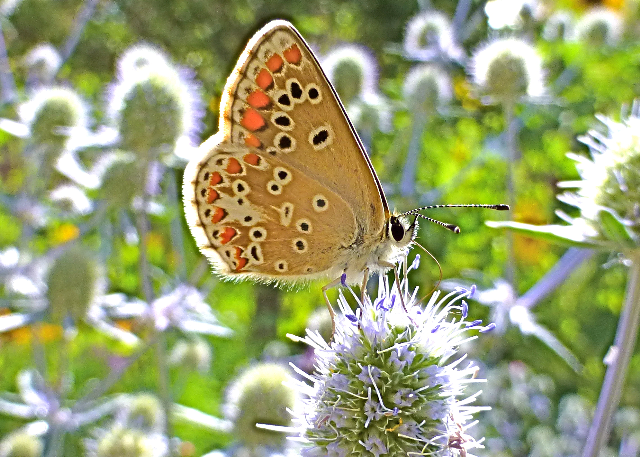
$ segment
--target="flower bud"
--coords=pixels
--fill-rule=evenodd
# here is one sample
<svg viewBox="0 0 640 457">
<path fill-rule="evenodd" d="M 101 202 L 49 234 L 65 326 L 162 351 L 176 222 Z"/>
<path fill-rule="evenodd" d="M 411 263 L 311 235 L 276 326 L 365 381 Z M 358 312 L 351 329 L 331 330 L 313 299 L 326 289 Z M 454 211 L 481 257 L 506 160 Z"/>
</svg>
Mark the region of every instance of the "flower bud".
<svg viewBox="0 0 640 457">
<path fill-rule="evenodd" d="M 12 433 L 0 442 L 0 457 L 41 457 L 43 452 L 43 444 L 40 438 L 28 434 L 24 432 Z"/>
<path fill-rule="evenodd" d="M 88 249 L 78 244 L 74 244 L 62 252 L 53 262 L 49 270 L 47 280 L 47 295 L 50 315 L 53 322 L 62 325 L 68 316 L 75 322 L 83 319 L 90 305 L 96 296 L 100 278 L 99 266 Z"/>
<path fill-rule="evenodd" d="M 606 8 L 592 8 L 578 20 L 575 29 L 575 40 L 584 42 L 588 46 L 598 47 L 607 46 L 613 46 L 621 39 L 623 28 L 623 21 L 621 16 L 617 13 Z"/>
<path fill-rule="evenodd" d="M 96 457 L 154 457 L 152 440 L 139 430 L 123 428 L 119 426 L 114 426 L 111 430 L 102 437 L 97 444 Z"/>
<path fill-rule="evenodd" d="M 230 384 L 225 407 L 227 418 L 233 422 L 233 433 L 236 439 L 244 446 L 249 448 L 258 447 L 267 447 L 282 448 L 285 444 L 287 436 L 283 433 L 257 428 L 256 423 L 283 426 L 291 426 L 291 416 L 287 409 L 293 408 L 296 402 L 296 394 L 294 390 L 282 382 L 289 380 L 290 372 L 286 367 L 272 363 L 262 363 L 249 368 L 237 379 Z"/>
<path fill-rule="evenodd" d="M 471 72 L 475 83 L 484 95 L 488 96 L 494 101 L 500 103 L 515 103 L 524 96 L 533 97 L 542 96 L 544 89 L 542 63 L 541 59 L 534 47 L 522 40 L 513 38 L 496 40 L 483 46 L 474 53 L 471 64 Z"/>
<path fill-rule="evenodd" d="M 169 359 L 170 364 L 176 366 L 180 366 L 190 371 L 197 371 L 201 373 L 206 373 L 210 369 L 212 357 L 212 351 L 208 342 L 201 338 L 195 338 L 191 339 L 180 339 L 173 348 L 170 354 Z"/>
<path fill-rule="evenodd" d="M 436 67 L 428 64 L 424 64 L 415 67 L 410 70 L 405 79 L 403 87 L 403 96 L 410 110 L 414 113 L 419 113 L 431 114 L 435 113 L 438 108 L 446 104 L 451 100 L 453 93 L 451 82 L 447 74 Z"/>
<path fill-rule="evenodd" d="M 358 97 L 364 93 L 376 91 L 377 69 L 377 63 L 371 51 L 363 46 L 353 45 L 346 45 L 336 48 L 326 55 L 323 61 L 323 66 L 329 79 L 333 84 L 343 103 L 347 106 Z"/>
</svg>

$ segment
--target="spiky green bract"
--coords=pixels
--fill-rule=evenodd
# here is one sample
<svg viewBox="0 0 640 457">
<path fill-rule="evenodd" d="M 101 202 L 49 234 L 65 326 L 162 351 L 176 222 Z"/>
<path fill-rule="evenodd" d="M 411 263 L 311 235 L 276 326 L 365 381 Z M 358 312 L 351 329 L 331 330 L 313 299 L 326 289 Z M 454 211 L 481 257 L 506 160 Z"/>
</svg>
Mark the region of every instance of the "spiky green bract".
<svg viewBox="0 0 640 457">
<path fill-rule="evenodd" d="M 401 286 L 402 298 L 396 287 L 390 288 L 387 280 L 382 280 L 378 297 L 372 302 L 368 296 L 362 304 L 354 294 L 359 306 L 355 316 L 342 294 L 337 302 L 341 312 L 337 319 L 333 342 L 329 344 L 316 332 L 310 332 L 301 340 L 315 349 L 317 370 L 312 376 L 296 370 L 314 385 L 299 382 L 298 387 L 308 397 L 297 412 L 295 422 L 300 428 L 300 440 L 306 443 L 301 454 L 306 457 L 368 457 L 412 455 L 460 455 L 481 444 L 466 434 L 472 414 L 484 408 L 468 406 L 479 393 L 460 399 L 467 384 L 482 381 L 474 378 L 478 368 L 469 362 L 465 368 L 460 368 L 466 356 L 458 353 L 458 345 L 473 338 L 468 335 L 470 329 L 483 330 L 490 329 L 465 320 L 467 306 L 463 299 L 471 294 L 467 291 L 456 291 L 440 299 L 437 292 L 423 308 L 415 300 L 417 290 L 410 294 L 404 281 Z M 408 309 L 403 309 L 402 300 Z"/>
<path fill-rule="evenodd" d="M 24 432 L 18 432 L 8 436 L 0 442 L 0 457 L 41 457 L 43 450 L 43 444 L 40 438 L 28 434 Z"/>
<path fill-rule="evenodd" d="M 611 213 L 629 232 L 636 246 L 640 240 L 640 125 L 639 108 L 635 105 L 631 115 L 618 122 L 603 116 L 598 117 L 606 128 L 606 133 L 594 131 L 579 139 L 590 148 L 592 160 L 576 154 L 568 154 L 577 162 L 576 166 L 582 178 L 580 181 L 561 183 L 563 187 L 575 187 L 579 190 L 574 194 L 570 193 L 560 196 L 561 200 L 580 208 L 582 219 L 598 232 L 600 238 L 616 242 L 614 234 L 603 226 L 603 213 Z"/>
<path fill-rule="evenodd" d="M 284 384 L 291 376 L 291 371 L 285 366 L 273 363 L 259 363 L 248 369 L 236 380 L 231 383 L 229 387 L 225 409 L 226 417 L 233 422 L 233 435 L 242 446 L 249 449 L 258 448 L 268 448 L 282 451 L 286 442 L 286 436 L 282 433 L 259 428 L 255 425 L 261 423 L 282 426 L 290 426 L 292 420 L 288 409 L 294 408 L 297 399 L 297 395 L 294 389 Z"/>
</svg>

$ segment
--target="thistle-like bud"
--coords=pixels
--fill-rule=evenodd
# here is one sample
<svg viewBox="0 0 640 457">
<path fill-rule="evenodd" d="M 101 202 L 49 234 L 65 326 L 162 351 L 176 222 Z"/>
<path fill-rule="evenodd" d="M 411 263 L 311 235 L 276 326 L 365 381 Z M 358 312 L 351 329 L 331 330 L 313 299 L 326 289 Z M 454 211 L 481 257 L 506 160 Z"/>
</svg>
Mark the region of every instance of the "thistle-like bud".
<svg viewBox="0 0 640 457">
<path fill-rule="evenodd" d="M 545 23 L 543 31 L 543 36 L 546 41 L 563 41 L 572 35 L 573 20 L 572 15 L 565 11 L 558 11 L 550 16 Z"/>
<path fill-rule="evenodd" d="M 377 63 L 371 51 L 363 46 L 355 45 L 344 45 L 334 49 L 325 56 L 322 60 L 323 66 L 330 81 L 332 82 L 342 101 L 347 106 L 358 97 L 365 93 L 376 92 L 377 76 Z"/>
<path fill-rule="evenodd" d="M 436 112 L 438 108 L 448 103 L 451 99 L 453 95 L 453 91 L 451 81 L 447 73 L 432 65 L 424 64 L 415 67 L 410 70 L 405 79 L 403 87 L 403 96 L 410 110 L 415 113 L 420 113 L 431 114 Z"/>
<path fill-rule="evenodd" d="M 117 72 L 119 80 L 124 80 L 135 75 L 135 73 L 147 67 L 162 66 L 171 66 L 170 61 L 168 57 L 155 46 L 144 43 L 132 46 L 124 51 L 117 62 Z"/>
<path fill-rule="evenodd" d="M 623 30 L 623 19 L 619 14 L 606 8 L 594 8 L 590 10 L 577 21 L 574 34 L 577 41 L 582 41 L 588 46 L 598 47 L 615 45 L 621 38 Z"/>
<path fill-rule="evenodd" d="M 201 338 L 194 338 L 189 340 L 183 339 L 179 340 L 173 348 L 170 354 L 169 359 L 170 364 L 182 367 L 190 371 L 197 371 L 201 373 L 206 373 L 211 368 L 212 350 L 208 342 Z"/>
<path fill-rule="evenodd" d="M 110 430 L 98 441 L 95 453 L 95 457 L 154 457 L 154 455 L 152 439 L 140 430 L 123 428 L 119 426 L 115 426 Z"/>
<path fill-rule="evenodd" d="M 146 168 L 135 161 L 135 157 L 131 154 L 122 154 L 111 164 L 105 173 L 102 180 L 101 191 L 102 196 L 112 207 L 119 208 L 126 208 L 130 206 L 133 198 L 144 190 L 146 181 Z"/>
<path fill-rule="evenodd" d="M 515 103 L 523 97 L 537 97 L 542 95 L 544 91 L 542 61 L 535 48 L 523 40 L 512 38 L 498 39 L 483 46 L 475 52 L 472 58 L 470 69 L 474 82 L 482 93 L 488 96 L 493 101 L 499 103 Z"/>
<path fill-rule="evenodd" d="M 160 401 L 155 395 L 145 393 L 133 395 L 126 397 L 126 403 L 121 411 L 117 422 L 128 428 L 138 430 L 146 433 L 150 433 L 162 430 L 165 422 L 165 415 Z"/>
<path fill-rule="evenodd" d="M 404 48 L 406 55 L 410 58 L 420 60 L 430 60 L 443 55 L 449 59 L 457 60 L 463 57 L 463 53 L 460 47 L 456 43 L 455 36 L 449 18 L 444 14 L 438 11 L 430 10 L 418 14 L 409 21 L 406 28 L 404 42 Z"/>
<path fill-rule="evenodd" d="M 473 413 L 484 408 L 468 406 L 478 394 L 460 400 L 466 384 L 480 382 L 475 377 L 478 369 L 471 364 L 464 368 L 459 367 L 466 355 L 457 353 L 458 346 L 469 337 L 465 336 L 472 327 L 483 332 L 493 327 L 481 327 L 478 322 L 465 322 L 467 307 L 463 299 L 469 292 L 454 292 L 439 300 L 435 293 L 424 309 L 415 300 L 416 292 L 409 293 L 403 282 L 401 294 L 383 278 L 378 296 L 373 302 L 366 295 L 363 303 L 353 294 L 358 303 L 358 312 L 354 315 L 347 301 L 341 294 L 338 303 L 341 313 L 336 320 L 336 330 L 331 345 L 317 333 L 308 332 L 304 339 L 293 337 L 295 341 L 303 341 L 315 349 L 317 372 L 307 378 L 314 384 L 299 383 L 300 391 L 308 397 L 297 411 L 295 422 L 307 444 L 302 451 L 303 456 L 324 456 L 443 455 L 455 452 L 462 454 L 473 447 L 483 447 L 469 435 L 465 422 L 471 418 Z M 450 321 L 445 320 L 451 313 L 460 314 Z"/>
<path fill-rule="evenodd" d="M 90 305 L 96 296 L 100 287 L 100 279 L 99 266 L 92 254 L 87 248 L 78 244 L 74 244 L 62 252 L 53 262 L 49 270 L 47 280 L 47 296 L 50 315 L 53 322 L 62 325 L 67 317 L 71 318 L 74 323 L 83 319 Z"/>
<path fill-rule="evenodd" d="M 194 82 L 173 66 L 149 61 L 135 72 L 124 72 L 125 77 L 112 87 L 109 109 L 110 116 L 120 135 L 120 144 L 122 149 L 135 153 L 141 163 L 147 163 L 158 158 L 162 154 L 173 153 L 180 140 L 194 135 L 199 123 L 201 112 L 199 105 Z"/>
<path fill-rule="evenodd" d="M 74 90 L 64 87 L 40 88 L 32 95 L 28 101 L 19 106 L 18 110 L 21 120 L 29 127 L 31 144 L 39 166 L 39 173 L 48 173 L 54 168 L 55 162 L 65 148 L 69 138 L 74 129 L 82 130 L 86 129 L 88 109 L 82 99 Z"/>
<path fill-rule="evenodd" d="M 282 383 L 290 378 L 291 372 L 284 366 L 272 363 L 262 363 L 249 368 L 237 379 L 230 384 L 224 409 L 227 417 L 233 424 L 233 435 L 245 448 L 264 448 L 283 449 L 287 438 L 283 433 L 257 428 L 256 424 L 260 423 L 272 425 L 285 426 L 291 425 L 292 419 L 288 409 L 294 408 L 297 398 L 295 390 Z"/>
<path fill-rule="evenodd" d="M 10 434 L 0 442 L 0 457 L 41 457 L 43 452 L 43 444 L 40 438 L 22 432 Z"/>
<path fill-rule="evenodd" d="M 27 79 L 27 86 L 34 88 L 48 84 L 52 82 L 62 62 L 62 60 L 57 50 L 49 43 L 43 43 L 32 48 L 24 57 L 24 65 L 27 69 L 28 74 Z"/>
</svg>

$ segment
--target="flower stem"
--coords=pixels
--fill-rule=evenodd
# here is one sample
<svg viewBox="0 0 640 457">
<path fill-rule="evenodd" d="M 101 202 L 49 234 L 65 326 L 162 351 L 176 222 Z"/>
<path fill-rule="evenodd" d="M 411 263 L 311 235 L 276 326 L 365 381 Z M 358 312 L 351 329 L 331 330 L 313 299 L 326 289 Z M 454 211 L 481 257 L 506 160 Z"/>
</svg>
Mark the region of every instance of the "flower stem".
<svg viewBox="0 0 640 457">
<path fill-rule="evenodd" d="M 0 84 L 1 92 L 0 101 L 4 104 L 10 104 L 17 100 L 17 95 L 15 83 L 9 62 L 4 37 L 3 31 L 0 23 Z"/>
<path fill-rule="evenodd" d="M 613 360 L 608 366 L 594 418 L 590 428 L 582 455 L 584 457 L 596 457 L 607 440 L 610 430 L 612 417 L 618 406 L 629 364 L 635 345 L 638 333 L 638 328 L 640 324 L 640 253 L 635 253 L 631 258 L 632 263 L 629 275 L 625 299 L 622 312 L 616 333 L 613 349 L 615 350 Z"/>
<path fill-rule="evenodd" d="M 515 121 L 515 106 L 513 102 L 508 102 L 503 105 L 504 111 L 506 132 L 506 146 L 508 167 L 507 186 L 507 198 L 510 208 L 514 209 L 516 199 L 515 176 L 515 169 L 517 158 L 517 125 Z M 514 242 L 514 236 L 512 231 L 508 231 L 506 235 L 507 237 L 507 262 L 505 274 L 506 278 L 509 283 L 515 289 L 516 279 L 516 268 Z M 509 211 L 509 219 L 513 222 L 513 214 Z"/>
</svg>

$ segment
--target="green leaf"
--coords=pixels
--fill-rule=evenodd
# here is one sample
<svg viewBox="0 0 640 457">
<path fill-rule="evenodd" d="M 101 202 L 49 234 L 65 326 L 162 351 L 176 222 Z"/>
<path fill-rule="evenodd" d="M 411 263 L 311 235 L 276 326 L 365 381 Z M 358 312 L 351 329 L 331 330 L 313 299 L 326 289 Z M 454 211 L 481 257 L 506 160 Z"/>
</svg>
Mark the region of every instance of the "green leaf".
<svg viewBox="0 0 640 457">
<path fill-rule="evenodd" d="M 504 229 L 508 229 L 520 234 L 526 235 L 533 238 L 544 239 L 552 242 L 576 247 L 593 248 L 602 248 L 602 244 L 593 239 L 588 237 L 575 227 L 568 225 L 547 225 L 539 226 L 515 222 L 503 221 L 486 221 L 485 224 L 491 228 Z"/>
</svg>

